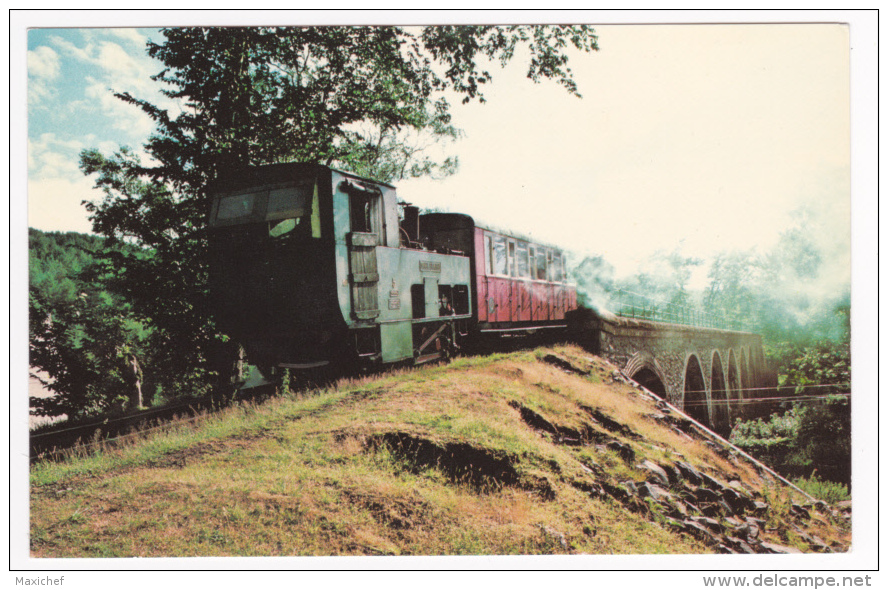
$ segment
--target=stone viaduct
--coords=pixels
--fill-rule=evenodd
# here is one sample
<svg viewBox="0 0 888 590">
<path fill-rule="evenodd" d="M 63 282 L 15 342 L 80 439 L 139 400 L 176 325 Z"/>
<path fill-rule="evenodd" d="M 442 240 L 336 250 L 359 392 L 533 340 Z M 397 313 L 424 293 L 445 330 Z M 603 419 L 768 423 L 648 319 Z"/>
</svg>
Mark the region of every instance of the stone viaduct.
<svg viewBox="0 0 888 590">
<path fill-rule="evenodd" d="M 584 321 L 583 331 L 588 349 L 618 366 L 625 374 L 723 436 L 728 436 L 737 417 L 752 417 L 749 398 L 762 398 L 761 390 L 776 385 L 773 373 L 767 369 L 764 359 L 761 336 L 751 333 L 648 321 L 615 316 L 607 312 L 598 312 Z"/>
</svg>

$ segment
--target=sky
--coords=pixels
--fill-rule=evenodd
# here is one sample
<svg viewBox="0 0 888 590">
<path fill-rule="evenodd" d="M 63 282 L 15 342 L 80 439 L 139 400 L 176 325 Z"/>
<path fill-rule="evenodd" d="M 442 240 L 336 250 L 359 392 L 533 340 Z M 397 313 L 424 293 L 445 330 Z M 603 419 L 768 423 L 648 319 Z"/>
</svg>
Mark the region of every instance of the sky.
<svg viewBox="0 0 888 590">
<path fill-rule="evenodd" d="M 764 25 L 596 25 L 600 50 L 591 54 L 573 53 L 569 64 L 583 98 L 572 96 L 551 80 L 536 85 L 526 78 L 520 54 L 505 70 L 492 63 L 486 104 L 451 101 L 454 122 L 466 136 L 447 148 L 461 163 L 458 173 L 443 180 L 418 179 L 397 182 L 400 197 L 420 206 L 467 213 L 481 221 L 560 245 L 577 256 L 602 255 L 623 275 L 631 274 L 655 253 L 677 250 L 707 259 L 724 250 L 770 249 L 790 224 L 792 212 L 806 205 L 819 211 L 822 234 L 850 253 L 850 106 L 849 29 L 840 24 Z M 102 198 L 78 168 L 79 151 L 94 147 L 111 154 L 120 144 L 139 149 L 154 127 L 148 116 L 112 95 L 123 90 L 175 110 L 179 106 L 161 95 L 150 76 L 160 71 L 160 64 L 146 55 L 145 41 L 163 39 L 155 28 L 35 28 L 27 36 L 28 110 L 28 225 L 42 230 L 90 232 L 91 227 L 81 201 Z M 698 269 L 697 281 L 705 279 L 705 266 Z"/>
</svg>

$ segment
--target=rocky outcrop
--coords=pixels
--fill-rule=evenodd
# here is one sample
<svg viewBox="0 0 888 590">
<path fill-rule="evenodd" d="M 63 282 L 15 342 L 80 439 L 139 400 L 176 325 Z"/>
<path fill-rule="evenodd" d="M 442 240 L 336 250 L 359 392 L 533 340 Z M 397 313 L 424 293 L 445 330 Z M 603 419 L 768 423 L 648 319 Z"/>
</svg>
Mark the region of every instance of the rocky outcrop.
<svg viewBox="0 0 888 590">
<path fill-rule="evenodd" d="M 666 461 L 650 459 L 651 446 L 634 430 L 600 409 L 580 404 L 579 408 L 588 420 L 580 428 L 563 426 L 515 402 L 510 402 L 527 425 L 557 444 L 576 446 L 594 445 L 599 451 L 615 455 L 639 476 L 634 479 L 615 479 L 606 467 L 591 464 L 588 460 L 581 460 L 583 471 L 594 481 L 574 479 L 570 484 L 593 497 L 607 498 L 668 528 L 690 536 L 720 553 L 792 553 L 801 551 L 791 545 L 804 547 L 813 552 L 845 551 L 844 547 L 829 545 L 809 531 L 808 526 L 815 517 L 835 521 L 843 516 L 822 502 L 770 506 L 768 498 L 741 481 L 710 466 L 694 465 L 684 458 Z M 730 462 L 743 460 L 735 450 L 670 406 L 651 397 L 652 412 L 644 416 L 684 437 L 700 441 L 716 455 Z M 580 376 L 588 376 L 593 372 L 574 361 L 550 354 L 541 360 L 568 373 Z M 764 481 L 775 481 L 765 468 L 757 464 L 753 466 Z"/>
</svg>

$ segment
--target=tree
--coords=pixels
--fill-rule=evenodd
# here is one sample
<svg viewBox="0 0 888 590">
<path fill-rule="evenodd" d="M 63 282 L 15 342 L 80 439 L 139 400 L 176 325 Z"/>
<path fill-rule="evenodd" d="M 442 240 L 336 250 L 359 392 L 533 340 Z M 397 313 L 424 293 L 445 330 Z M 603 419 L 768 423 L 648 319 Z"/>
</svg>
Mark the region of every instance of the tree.
<svg viewBox="0 0 888 590">
<path fill-rule="evenodd" d="M 850 399 L 844 396 L 831 396 L 824 401 L 807 408 L 802 417 L 796 442 L 798 456 L 797 460 L 813 467 L 826 480 L 842 483 L 850 487 L 851 481 L 851 407 Z"/>
<path fill-rule="evenodd" d="M 166 341 L 168 370 L 196 384 L 222 372 L 226 362 L 211 366 L 207 359 L 234 355 L 234 346 L 218 333 L 208 313 L 206 221 L 211 201 L 205 187 L 221 173 L 253 165 L 295 160 L 342 166 L 385 181 L 409 176 L 443 174 L 455 169 L 456 160 L 434 161 L 421 149 L 430 142 L 459 136 L 452 125 L 446 93 L 468 100 L 484 101 L 483 88 L 493 77 L 480 64 L 484 59 L 506 65 L 521 47 L 530 55 L 526 76 L 535 82 L 550 78 L 579 97 L 567 63 L 567 48 L 588 52 L 598 48 L 595 33 L 587 26 L 453 26 L 416 29 L 389 27 L 260 28 L 188 28 L 163 30 L 164 43 L 148 43 L 148 53 L 164 65 L 153 79 L 164 84 L 164 93 L 182 106 L 178 114 L 125 92 L 116 96 L 146 112 L 156 122 L 156 130 L 143 149 L 151 160 L 143 164 L 129 149 L 107 156 L 93 149 L 81 153 L 81 167 L 105 193 L 103 202 L 88 205 L 95 231 L 114 241 L 125 240 L 141 246 L 148 255 L 116 255 L 111 283 L 131 300 L 135 314 L 150 320 Z M 412 133 L 414 143 L 404 141 Z"/>
<path fill-rule="evenodd" d="M 31 404 L 39 414 L 53 416 L 66 415 L 73 419 L 142 406 L 141 390 L 133 381 L 132 359 L 150 359 L 151 330 L 133 318 L 124 299 L 107 292 L 96 265 L 95 253 L 104 248 L 103 240 L 95 237 L 77 234 L 46 234 L 32 229 L 29 233 L 29 336 L 30 364 L 49 375 L 43 384 L 56 395 L 48 398 L 33 398 Z"/>
</svg>

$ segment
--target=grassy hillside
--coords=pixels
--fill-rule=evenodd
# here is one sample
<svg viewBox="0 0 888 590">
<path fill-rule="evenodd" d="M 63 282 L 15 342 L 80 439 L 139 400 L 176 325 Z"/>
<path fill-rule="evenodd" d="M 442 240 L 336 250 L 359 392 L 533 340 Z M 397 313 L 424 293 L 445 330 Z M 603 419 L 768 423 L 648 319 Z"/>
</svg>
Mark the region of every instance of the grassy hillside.
<svg viewBox="0 0 888 590">
<path fill-rule="evenodd" d="M 620 379 L 612 366 L 576 347 L 558 347 L 482 357 L 461 358 L 449 364 L 341 382 L 323 391 L 274 399 L 261 405 L 244 404 L 217 414 L 175 423 L 132 438 L 126 446 L 89 451 L 63 461 L 35 463 L 31 476 L 31 550 L 34 557 L 522 554 L 846 551 L 851 539 L 846 517 L 824 505 L 804 505 L 810 502 L 706 437 L 680 416 Z"/>
</svg>

